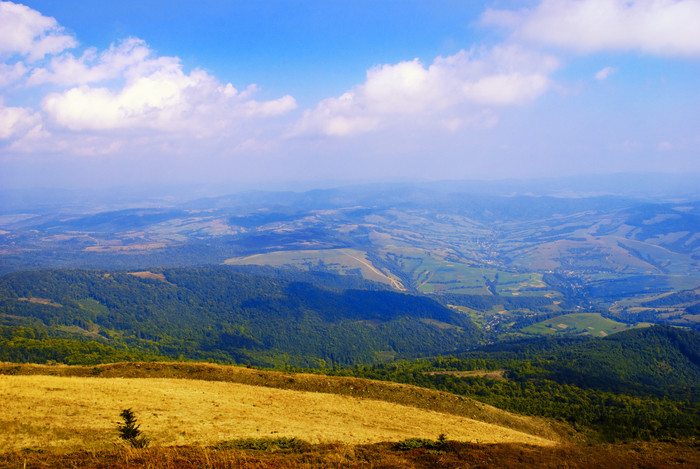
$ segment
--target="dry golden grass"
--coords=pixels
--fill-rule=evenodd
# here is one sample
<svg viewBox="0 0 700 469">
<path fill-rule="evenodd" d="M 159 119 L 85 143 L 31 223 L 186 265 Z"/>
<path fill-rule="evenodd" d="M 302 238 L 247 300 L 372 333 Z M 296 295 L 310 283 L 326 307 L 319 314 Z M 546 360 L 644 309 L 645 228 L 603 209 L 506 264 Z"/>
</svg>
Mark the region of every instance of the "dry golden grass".
<svg viewBox="0 0 700 469">
<path fill-rule="evenodd" d="M 11 451 L 29 448 L 41 448 L 54 450 L 103 449 L 117 442 L 116 425 L 121 409 L 131 408 L 135 411 L 145 434 L 158 445 L 209 445 L 219 441 L 245 437 L 295 437 L 314 442 L 340 441 L 351 444 L 399 440 L 412 437 L 435 437 L 444 432 L 453 440 L 486 442 L 519 442 L 545 446 L 555 444 L 549 440 L 495 425 L 456 416 L 380 401 L 338 395 L 260 387 L 234 383 L 193 380 L 153 378 L 100 378 L 45 376 L 0 376 L 0 399 L 3 409 L 0 419 L 0 447 Z"/>
<path fill-rule="evenodd" d="M 365 445 L 326 444 L 307 447 L 300 451 L 267 451 L 215 448 L 203 446 L 186 446 L 152 447 L 137 450 L 121 447 L 99 452 L 91 451 L 38 453 L 32 452 L 0 453 L 0 467 L 19 468 L 56 468 L 113 469 L 117 468 L 174 469 L 214 468 L 299 469 L 356 468 L 431 469 L 498 468 L 559 469 L 594 468 L 637 469 L 641 468 L 672 469 L 700 467 L 700 451 L 694 442 L 662 443 L 658 442 L 625 444 L 540 447 L 518 444 L 505 444 L 487 445 L 467 443 L 448 442 L 441 452 L 424 450 L 398 451 L 388 443 Z"/>
<path fill-rule="evenodd" d="M 264 265 L 279 266 L 294 265 L 303 269 L 308 262 L 317 263 L 321 261 L 344 273 L 349 270 L 360 269 L 364 278 L 382 283 L 388 284 L 400 290 L 405 290 L 400 281 L 390 273 L 388 274 L 376 268 L 367 257 L 366 252 L 359 250 L 346 248 L 336 249 L 297 250 L 291 251 L 276 251 L 263 254 L 256 254 L 251 256 L 231 258 L 224 261 L 225 264 L 236 265 Z"/>
<path fill-rule="evenodd" d="M 224 382 L 155 378 L 102 378 L 46 376 L 16 376 L 0 375 L 0 399 L 3 409 L 0 419 L 0 447 L 13 451 L 28 448 L 39 448 L 55 450 L 104 449 L 117 442 L 116 425 L 121 409 L 133 408 L 145 434 L 159 445 L 210 445 L 220 441 L 246 437 L 296 437 L 312 442 L 340 442 L 352 444 L 399 440 L 412 437 L 436 438 L 442 432 L 454 440 L 487 443 L 515 442 L 544 446 L 556 444 L 550 440 L 467 418 L 382 401 L 331 394 L 287 390 Z"/>
<path fill-rule="evenodd" d="M 99 245 L 86 247 L 83 251 L 90 252 L 122 252 L 141 251 L 145 251 L 164 248 L 167 247 L 167 243 L 141 243 L 143 244 L 120 245 Z"/>
<path fill-rule="evenodd" d="M 0 363 L 0 375 L 44 375 L 109 378 L 180 378 L 237 383 L 262 387 L 340 395 L 365 399 L 379 400 L 411 407 L 464 417 L 512 429 L 517 431 L 555 441 L 571 441 L 579 437 L 569 426 L 543 419 L 513 414 L 461 396 L 408 385 L 364 379 L 250 369 L 243 367 L 196 363 L 118 363 L 95 366 L 56 366 Z"/>
<path fill-rule="evenodd" d="M 395 468 L 399 469 L 484 467 L 571 468 L 691 468 L 700 467 L 700 453 L 696 442 L 601 445 L 553 444 L 566 429 L 541 420 L 517 416 L 456 396 L 410 386 L 359 379 L 263 371 L 236 367 L 191 363 L 120 363 L 91 367 L 0 364 L 0 468 L 50 467 L 183 469 L 205 467 L 228 468 Z M 116 427 L 121 409 L 132 407 L 146 435 L 154 441 L 148 449 L 133 449 L 118 442 Z M 257 442 L 269 438 L 296 437 L 320 444 L 285 450 L 266 451 L 240 448 L 230 444 L 215 444 L 251 436 Z M 400 451 L 387 441 L 416 437 L 435 439 L 442 432 L 451 440 L 438 451 L 419 449 Z M 483 422 L 470 421 L 466 415 L 475 416 Z M 512 427 L 484 424 L 484 420 Z M 453 440 L 480 441 L 468 444 Z M 540 440 L 532 433 L 547 436 Z"/>
</svg>

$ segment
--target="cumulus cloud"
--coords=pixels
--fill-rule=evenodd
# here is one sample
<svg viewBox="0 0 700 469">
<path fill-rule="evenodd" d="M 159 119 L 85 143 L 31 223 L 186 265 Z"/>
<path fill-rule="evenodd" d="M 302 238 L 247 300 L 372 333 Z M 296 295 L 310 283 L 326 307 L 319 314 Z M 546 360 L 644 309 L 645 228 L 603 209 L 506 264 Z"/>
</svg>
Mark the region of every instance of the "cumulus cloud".
<svg viewBox="0 0 700 469">
<path fill-rule="evenodd" d="M 41 85 L 45 93 L 38 109 L 0 106 L 0 136 L 6 147 L 26 151 L 69 151 L 74 153 L 97 154 L 125 149 L 129 144 L 147 148 L 155 144 L 183 148 L 185 140 L 194 141 L 205 138 L 223 141 L 222 145 L 234 148 L 243 141 L 249 141 L 265 130 L 264 121 L 286 113 L 296 108 L 296 100 L 291 96 L 261 101 L 254 99 L 258 89 L 253 84 L 241 91 L 200 69 L 185 72 L 179 58 L 156 55 L 142 39 L 128 38 L 112 45 L 106 51 L 88 48 L 76 54 L 66 50 L 77 45 L 75 39 L 65 33 L 55 20 L 25 6 L 1 1 L 0 12 L 0 89 L 16 83 L 14 90 L 25 90 Z"/>
<path fill-rule="evenodd" d="M 428 68 L 417 59 L 379 66 L 368 71 L 366 81 L 338 97 L 321 101 L 315 109 L 307 110 L 295 129 L 294 134 L 321 134 L 339 136 L 368 132 L 399 123 L 432 122 L 454 131 L 465 123 L 491 125 L 494 121 L 493 112 L 485 112 L 491 108 L 529 103 L 544 93 L 552 84 L 549 74 L 558 67 L 558 61 L 553 57 L 526 50 L 516 46 L 500 46 L 489 49 L 475 49 L 436 59 Z"/>
<path fill-rule="evenodd" d="M 67 34 L 54 18 L 44 16 L 39 12 L 24 5 L 7 2 L 0 2 L 0 46 L 0 56 L 6 56 L 19 55 L 25 57 L 31 62 L 38 60 L 49 54 L 56 54 L 77 45 L 76 39 Z"/>
<path fill-rule="evenodd" d="M 33 131 L 36 132 L 40 130 L 41 126 L 41 119 L 39 115 L 28 108 L 16 107 L 5 107 L 0 100 L 0 139 L 5 140 L 21 137 Z"/>
<path fill-rule="evenodd" d="M 163 62 L 172 62 L 173 58 L 157 59 L 150 57 L 152 53 L 144 41 L 136 38 L 130 38 L 113 45 L 107 50 L 99 54 L 95 48 L 89 48 L 78 58 L 68 52 L 52 58 L 45 67 L 38 67 L 33 69 L 28 80 L 28 85 L 35 85 L 50 83 L 66 86 L 93 83 L 120 77 L 127 70 L 133 75 L 152 69 L 164 66 Z"/>
<path fill-rule="evenodd" d="M 27 67 L 21 62 L 17 62 L 13 64 L 0 64 L 0 88 L 3 88 L 17 81 L 24 76 L 27 71 Z"/>
<path fill-rule="evenodd" d="M 296 107 L 295 99 L 289 96 L 261 103 L 251 98 L 257 89 L 253 86 L 241 93 L 230 84 L 224 85 L 202 70 L 185 73 L 178 58 L 156 56 L 141 39 L 129 38 L 101 53 L 89 48 L 79 57 L 66 53 L 51 59 L 47 66 L 33 69 L 28 80 L 29 85 L 49 83 L 67 86 L 78 85 L 64 91 L 49 94 L 42 100 L 42 108 L 52 124 L 72 131 L 140 128 L 191 133 L 200 136 L 222 131 L 228 126 L 236 124 L 236 118 L 269 117 L 282 114 Z M 123 79 L 123 85 L 115 89 L 94 84 Z"/>
<path fill-rule="evenodd" d="M 584 53 L 609 50 L 635 50 L 662 56 L 700 56 L 700 29 L 697 22 L 700 17 L 700 0 L 544 0 L 535 8 L 516 11 L 489 9 L 481 16 L 482 23 L 499 25 L 512 30 L 515 38 L 537 43 L 556 46 Z"/>
<path fill-rule="evenodd" d="M 609 77 L 619 71 L 614 67 L 607 66 L 609 67 L 605 67 L 599 71 L 595 74 L 595 79 L 599 81 L 601 81 L 605 80 Z"/>
<path fill-rule="evenodd" d="M 53 124 L 75 131 L 122 129 L 135 128 L 187 133 L 200 136 L 224 130 L 242 118 L 269 117 L 285 113 L 297 107 L 294 98 L 287 96 L 271 101 L 259 102 L 249 98 L 254 88 L 240 94 L 231 84 L 223 85 L 205 71 L 195 70 L 188 74 L 184 73 L 178 59 L 161 57 L 150 61 L 136 61 L 133 65 L 137 70 L 127 67 L 124 73 L 128 77 L 124 86 L 116 90 L 103 87 L 93 87 L 81 85 L 59 93 L 51 93 L 43 99 L 42 108 Z M 93 74 L 88 68 L 88 75 L 110 77 L 105 71 L 113 68 L 108 64 L 102 63 L 96 66 L 99 70 Z M 53 76 L 61 76 L 61 71 Z"/>
</svg>

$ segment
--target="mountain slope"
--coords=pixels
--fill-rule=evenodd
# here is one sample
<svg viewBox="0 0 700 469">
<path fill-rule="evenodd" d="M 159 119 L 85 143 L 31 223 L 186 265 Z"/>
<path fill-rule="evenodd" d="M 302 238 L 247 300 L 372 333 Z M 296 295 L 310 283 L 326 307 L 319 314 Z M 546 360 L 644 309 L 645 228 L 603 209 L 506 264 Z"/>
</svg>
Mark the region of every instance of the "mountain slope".
<svg viewBox="0 0 700 469">
<path fill-rule="evenodd" d="M 517 363 L 523 363 L 528 366 L 512 366 L 511 377 L 524 381 L 535 367 L 546 371 L 541 376 L 565 385 L 572 385 L 583 388 L 638 395 L 652 395 L 661 397 L 690 396 L 696 401 L 700 398 L 700 334 L 690 330 L 666 326 L 655 325 L 647 328 L 633 329 L 617 333 L 601 339 L 579 338 L 554 339 L 550 338 L 532 339 L 486 346 L 464 355 L 471 358 L 480 357 Z"/>
<path fill-rule="evenodd" d="M 357 279 L 323 276 L 322 283 L 336 287 L 324 287 L 312 282 L 314 275 L 287 271 L 280 276 L 254 275 L 223 266 L 156 270 L 151 272 L 55 271 L 20 272 L 0 277 L 0 312 L 3 324 L 8 327 L 24 326 L 43 331 L 50 336 L 80 337 L 109 345 L 123 345 L 152 354 L 174 357 L 205 358 L 261 364 L 288 364 L 310 366 L 375 362 L 395 357 L 423 356 L 462 350 L 476 342 L 480 333 L 470 320 L 430 299 L 381 289 L 368 290 L 350 287 L 366 285 Z M 23 361 L 21 353 L 14 355 L 6 343 L 3 360 Z"/>
<path fill-rule="evenodd" d="M 405 438 L 434 438 L 442 432 L 455 440 L 489 442 L 520 442 L 543 446 L 552 445 L 562 441 L 563 426 L 536 418 L 518 416 L 465 398 L 411 386 L 353 378 L 274 372 L 206 364 L 162 363 L 122 363 L 92 367 L 81 367 L 22 365 L 0 365 L 0 383 L 6 383 L 8 405 L 0 420 L 5 428 L 14 424 L 18 428 L 8 443 L 11 448 L 26 437 L 25 447 L 48 446 L 73 445 L 77 447 L 108 445 L 114 440 L 114 419 L 125 406 L 132 407 L 142 421 L 142 429 L 159 444 L 216 443 L 229 439 L 248 437 L 295 437 L 314 442 L 342 441 L 349 444 L 399 440 Z M 47 422 L 47 425 L 25 426 L 17 425 L 21 421 Z M 62 443 L 58 435 L 76 430 L 71 439 Z M 86 409 L 78 415 L 70 410 L 77 407 Z"/>
</svg>

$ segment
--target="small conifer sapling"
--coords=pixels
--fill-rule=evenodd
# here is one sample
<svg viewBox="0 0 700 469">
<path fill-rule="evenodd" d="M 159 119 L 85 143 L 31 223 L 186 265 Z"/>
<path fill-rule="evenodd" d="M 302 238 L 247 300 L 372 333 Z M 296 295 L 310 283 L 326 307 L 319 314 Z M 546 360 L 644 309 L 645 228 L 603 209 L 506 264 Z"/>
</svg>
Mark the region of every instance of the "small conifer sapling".
<svg viewBox="0 0 700 469">
<path fill-rule="evenodd" d="M 148 439 L 141 435 L 140 425 L 136 421 L 135 413 L 130 409 L 124 409 L 120 414 L 124 422 L 118 424 L 118 429 L 120 438 L 130 443 L 133 448 L 143 448 L 147 447 L 149 442 Z"/>
</svg>

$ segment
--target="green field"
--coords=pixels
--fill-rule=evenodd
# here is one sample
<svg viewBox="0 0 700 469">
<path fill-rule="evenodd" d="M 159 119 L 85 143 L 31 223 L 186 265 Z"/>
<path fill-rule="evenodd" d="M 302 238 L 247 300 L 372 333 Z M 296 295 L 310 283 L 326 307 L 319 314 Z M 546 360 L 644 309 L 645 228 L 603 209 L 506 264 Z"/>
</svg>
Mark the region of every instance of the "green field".
<svg viewBox="0 0 700 469">
<path fill-rule="evenodd" d="M 605 318 L 600 313 L 573 313 L 552 318 L 522 329 L 522 332 L 527 333 L 540 335 L 563 334 L 578 334 L 591 335 L 595 337 L 604 337 L 608 335 L 635 327 L 646 327 L 651 324 L 645 323 L 641 323 L 636 326 L 621 323 Z"/>
<path fill-rule="evenodd" d="M 547 289 L 540 273 L 518 273 L 448 260 L 450 253 L 439 250 L 435 251 L 397 246 L 384 246 L 377 257 L 373 258 L 363 251 L 355 249 L 299 250 L 291 251 L 279 251 L 227 259 L 224 263 L 230 265 L 267 265 L 277 267 L 287 266 L 306 269 L 329 270 L 339 273 L 360 275 L 368 280 L 384 283 L 401 290 L 405 289 L 406 282 L 422 293 L 452 293 L 478 295 L 488 295 L 493 293 L 489 286 L 490 282 L 494 291 L 500 295 L 521 295 L 536 296 L 553 295 L 557 293 Z"/>
<path fill-rule="evenodd" d="M 485 312 L 463 306 L 453 305 L 447 305 L 452 309 L 460 312 L 469 316 L 469 318 L 482 328 L 485 326 L 491 317 L 498 313 L 492 310 L 492 311 Z"/>
<path fill-rule="evenodd" d="M 413 288 L 423 293 L 449 293 L 479 295 L 486 295 L 496 293 L 500 295 L 519 295 L 540 296 L 556 293 L 549 290 L 542 279 L 542 274 L 533 272 L 523 273 L 507 271 L 482 265 L 477 265 L 473 262 L 461 259 L 452 251 L 440 249 L 430 250 L 392 245 L 384 245 L 381 250 L 381 256 L 398 276 L 408 278 Z M 489 282 L 493 288 L 493 293 L 489 288 Z"/>
</svg>

